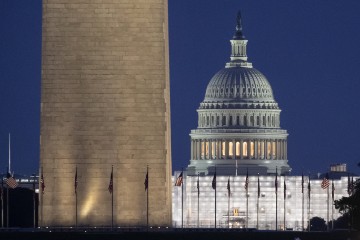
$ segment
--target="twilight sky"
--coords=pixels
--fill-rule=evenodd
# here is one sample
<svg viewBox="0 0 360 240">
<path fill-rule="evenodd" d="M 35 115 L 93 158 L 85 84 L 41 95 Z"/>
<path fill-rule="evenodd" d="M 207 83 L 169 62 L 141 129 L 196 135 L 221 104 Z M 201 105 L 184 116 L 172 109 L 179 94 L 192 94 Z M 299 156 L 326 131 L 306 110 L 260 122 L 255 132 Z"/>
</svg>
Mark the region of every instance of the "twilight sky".
<svg viewBox="0 0 360 240">
<path fill-rule="evenodd" d="M 173 170 L 179 170 L 188 165 L 190 156 L 190 130 L 197 127 L 197 109 L 204 96 L 207 84 L 215 73 L 224 67 L 230 56 L 230 41 L 235 29 L 237 11 L 242 10 L 244 36 L 249 40 L 248 47 L 249 61 L 268 78 L 277 101 L 281 109 L 281 128 L 288 130 L 288 158 L 294 174 L 301 174 L 301 171 L 314 173 L 327 171 L 332 163 L 346 163 L 351 172 L 359 174 L 360 155 L 357 151 L 360 147 L 360 76 L 358 72 L 360 67 L 360 1 L 356 0 L 339 1 L 335 0 L 304 0 L 300 1 L 276 0 L 169 0 L 170 70 L 172 134 L 172 150 Z M 8 133 L 11 133 L 11 150 L 12 172 L 30 175 L 38 170 L 39 161 L 41 54 L 41 0 L 0 0 L 0 173 L 5 171 L 8 164 Z"/>
</svg>

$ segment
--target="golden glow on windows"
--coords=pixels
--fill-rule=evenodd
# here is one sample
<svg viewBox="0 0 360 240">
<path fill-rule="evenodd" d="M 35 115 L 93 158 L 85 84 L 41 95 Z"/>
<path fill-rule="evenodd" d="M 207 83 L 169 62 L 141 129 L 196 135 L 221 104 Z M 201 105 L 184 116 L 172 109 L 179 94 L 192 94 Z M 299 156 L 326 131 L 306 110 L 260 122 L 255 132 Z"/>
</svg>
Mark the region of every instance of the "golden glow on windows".
<svg viewBox="0 0 360 240">
<path fill-rule="evenodd" d="M 271 155 L 271 142 L 267 142 L 267 156 L 266 154 L 267 157 L 265 158 L 270 159 Z"/>
<path fill-rule="evenodd" d="M 252 141 L 250 141 L 250 156 L 253 157 L 254 157 L 255 150 L 254 147 L 254 142 Z"/>
<path fill-rule="evenodd" d="M 233 156 L 233 142 L 229 142 L 229 146 L 228 144 L 229 148 L 229 156 Z"/>
<path fill-rule="evenodd" d="M 239 157 L 240 155 L 240 142 L 236 142 L 236 156 Z"/>
<path fill-rule="evenodd" d="M 218 145 L 214 142 L 211 142 L 211 156 L 214 160 L 216 157 L 216 145 Z"/>
<path fill-rule="evenodd" d="M 205 143 L 205 153 L 207 160 L 209 157 L 209 143 L 207 140 Z"/>
<path fill-rule="evenodd" d="M 225 143 L 226 142 L 222 141 L 222 156 L 224 157 L 226 154 Z"/>
<path fill-rule="evenodd" d="M 248 156 L 248 143 L 247 142 L 243 142 L 243 156 L 246 157 Z"/>
<path fill-rule="evenodd" d="M 205 148 L 204 143 L 202 140 L 201 145 L 201 159 L 204 159 Z"/>
<path fill-rule="evenodd" d="M 272 142 L 272 153 L 274 159 L 276 156 L 276 142 L 274 142 L 276 141 Z"/>
</svg>

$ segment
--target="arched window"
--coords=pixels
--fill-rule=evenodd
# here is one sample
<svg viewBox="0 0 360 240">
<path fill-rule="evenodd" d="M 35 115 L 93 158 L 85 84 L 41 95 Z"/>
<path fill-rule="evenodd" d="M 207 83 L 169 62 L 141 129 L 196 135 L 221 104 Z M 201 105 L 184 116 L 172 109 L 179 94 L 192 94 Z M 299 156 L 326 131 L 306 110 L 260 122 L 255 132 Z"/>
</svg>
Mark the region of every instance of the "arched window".
<svg viewBox="0 0 360 240">
<path fill-rule="evenodd" d="M 263 116 L 263 124 L 262 122 L 263 126 L 266 126 L 266 116 Z"/>
<path fill-rule="evenodd" d="M 260 117 L 258 115 L 256 118 L 256 125 L 259 126 L 260 124 Z"/>
<path fill-rule="evenodd" d="M 247 116 L 245 114 L 244 119 L 244 126 L 247 126 Z"/>
<path fill-rule="evenodd" d="M 204 143 L 205 142 L 201 141 L 201 157 L 200 155 L 201 159 L 204 159 L 205 153 L 205 148 Z"/>
<path fill-rule="evenodd" d="M 229 116 L 229 125 L 232 126 L 233 124 L 233 120 L 232 116 Z"/>
<path fill-rule="evenodd" d="M 207 140 L 205 143 L 205 153 L 206 159 L 209 159 L 209 143 Z"/>
<path fill-rule="evenodd" d="M 248 143 L 247 142 L 243 142 L 243 146 L 242 151 L 243 149 L 242 154 L 243 152 L 243 157 L 248 157 Z"/>
<path fill-rule="evenodd" d="M 239 126 L 240 124 L 240 117 L 238 115 L 236 118 L 236 125 Z"/>
<path fill-rule="evenodd" d="M 226 154 L 225 141 L 222 141 L 222 158 L 225 158 Z"/>
<path fill-rule="evenodd" d="M 212 159 L 216 159 L 216 145 L 217 145 L 213 140 L 211 143 L 211 157 Z"/>
<path fill-rule="evenodd" d="M 219 125 L 220 119 L 219 121 L 220 117 L 218 116 L 216 116 L 216 125 L 219 126 Z"/>
<path fill-rule="evenodd" d="M 225 126 L 226 124 L 226 116 L 223 116 L 222 119 L 222 126 Z"/>
<path fill-rule="evenodd" d="M 239 157 L 240 155 L 240 142 L 236 142 L 236 151 L 235 149 L 236 153 L 236 157 Z"/>
<path fill-rule="evenodd" d="M 228 147 L 229 145 L 229 156 L 232 157 L 233 155 L 233 143 L 234 142 L 230 141 Z"/>
<path fill-rule="evenodd" d="M 271 157 L 271 143 L 269 140 L 267 143 L 267 150 L 266 159 L 270 159 Z"/>
<path fill-rule="evenodd" d="M 254 116 L 250 116 L 250 126 L 254 126 Z"/>
<path fill-rule="evenodd" d="M 254 156 L 255 151 L 254 142 L 252 141 L 250 141 L 250 157 L 253 158 Z"/>
</svg>

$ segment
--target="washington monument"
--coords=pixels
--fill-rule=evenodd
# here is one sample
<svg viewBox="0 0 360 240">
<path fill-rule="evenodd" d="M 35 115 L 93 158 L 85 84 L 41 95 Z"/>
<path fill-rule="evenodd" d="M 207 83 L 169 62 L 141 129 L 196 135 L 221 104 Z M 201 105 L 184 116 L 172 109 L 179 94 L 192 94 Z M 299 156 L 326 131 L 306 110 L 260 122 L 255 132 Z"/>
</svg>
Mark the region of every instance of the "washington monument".
<svg viewBox="0 0 360 240">
<path fill-rule="evenodd" d="M 40 172 L 43 176 L 46 187 L 44 193 L 40 193 L 39 218 L 39 226 L 111 226 L 113 217 L 114 226 L 145 226 L 147 223 L 152 226 L 171 226 L 171 186 L 170 101 L 168 40 L 168 11 L 167 0 L 43 0 L 42 33 L 41 132 L 40 143 Z M 110 193 L 108 189 L 112 166 L 113 166 L 113 187 Z M 147 171 L 148 166 L 148 193 L 144 188 L 144 182 Z"/>
</svg>

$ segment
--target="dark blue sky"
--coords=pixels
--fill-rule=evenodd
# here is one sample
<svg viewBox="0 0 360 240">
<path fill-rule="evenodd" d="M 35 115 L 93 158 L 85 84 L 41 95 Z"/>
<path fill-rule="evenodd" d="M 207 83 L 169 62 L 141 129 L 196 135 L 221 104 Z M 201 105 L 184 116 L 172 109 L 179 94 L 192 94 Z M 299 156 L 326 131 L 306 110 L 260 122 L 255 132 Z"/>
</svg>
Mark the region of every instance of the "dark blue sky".
<svg viewBox="0 0 360 240">
<path fill-rule="evenodd" d="M 272 86 L 275 97 L 281 109 L 281 127 L 288 130 L 288 151 L 289 163 L 293 170 L 293 174 L 299 174 L 303 171 L 312 173 L 327 171 L 331 163 L 346 163 L 352 172 L 359 173 L 357 165 L 360 160 L 360 112 L 360 27 L 360 1 L 356 0 L 341 1 L 335 0 L 304 0 L 300 1 L 278 0 L 246 0 L 169 0 L 170 66 L 173 170 L 178 170 L 188 165 L 190 153 L 189 131 L 197 127 L 197 115 L 196 110 L 204 97 L 206 86 L 213 75 L 225 65 L 230 55 L 230 39 L 234 33 L 237 10 L 241 9 L 243 17 L 244 33 L 248 40 L 248 51 L 249 61 L 268 78 Z M 11 132 L 12 142 L 12 170 L 17 173 L 32 174 L 38 170 L 39 153 L 41 58 L 41 0 L 0 0 L 0 172 L 4 172 L 8 164 L 8 133 Z"/>
</svg>

